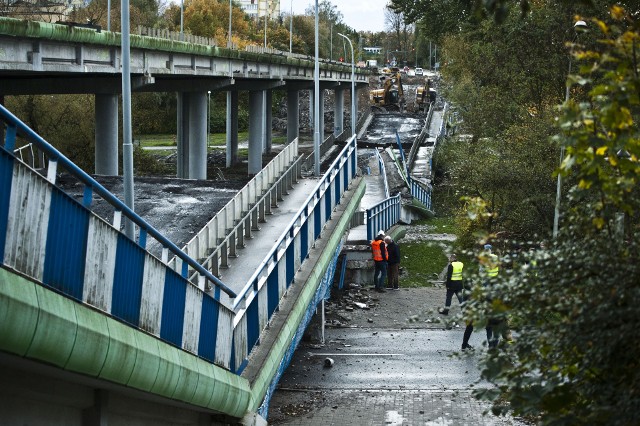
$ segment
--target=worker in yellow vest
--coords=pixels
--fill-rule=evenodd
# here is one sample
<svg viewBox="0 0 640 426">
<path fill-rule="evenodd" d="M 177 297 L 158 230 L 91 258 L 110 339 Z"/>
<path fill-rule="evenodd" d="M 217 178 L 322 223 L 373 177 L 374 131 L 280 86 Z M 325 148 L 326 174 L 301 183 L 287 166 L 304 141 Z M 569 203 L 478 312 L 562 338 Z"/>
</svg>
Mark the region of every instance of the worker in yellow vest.
<svg viewBox="0 0 640 426">
<path fill-rule="evenodd" d="M 487 340 L 489 348 L 495 348 L 498 344 L 500 336 L 498 332 L 499 330 L 504 340 L 511 340 L 511 334 L 505 319 L 489 318 L 486 328 Z M 492 244 L 485 244 L 484 247 L 485 255 L 487 260 L 483 266 L 487 279 L 484 285 L 490 285 L 491 281 L 499 275 L 500 269 L 500 261 L 497 255 L 492 252 Z"/>
<path fill-rule="evenodd" d="M 438 312 L 443 315 L 448 315 L 453 295 L 455 294 L 460 304 L 461 304 L 463 300 L 462 296 L 463 286 L 463 277 L 462 273 L 464 265 L 462 262 L 458 261 L 455 254 L 451 254 L 449 264 L 447 268 L 446 285 L 446 295 L 444 308 L 440 308 Z"/>
</svg>

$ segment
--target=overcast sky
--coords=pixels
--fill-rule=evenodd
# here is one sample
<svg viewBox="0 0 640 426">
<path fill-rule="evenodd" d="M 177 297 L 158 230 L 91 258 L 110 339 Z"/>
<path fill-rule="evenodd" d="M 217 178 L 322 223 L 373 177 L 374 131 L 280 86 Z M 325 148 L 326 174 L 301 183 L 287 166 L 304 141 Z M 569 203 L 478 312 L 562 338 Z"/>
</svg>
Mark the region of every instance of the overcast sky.
<svg viewBox="0 0 640 426">
<path fill-rule="evenodd" d="M 331 2 L 343 16 L 343 22 L 350 27 L 358 31 L 367 31 L 378 32 L 384 30 L 384 8 L 389 0 L 331 0 Z M 308 7 L 315 4 L 315 0 L 280 0 L 281 12 L 288 13 L 292 6 L 294 14 L 303 14 Z"/>
</svg>

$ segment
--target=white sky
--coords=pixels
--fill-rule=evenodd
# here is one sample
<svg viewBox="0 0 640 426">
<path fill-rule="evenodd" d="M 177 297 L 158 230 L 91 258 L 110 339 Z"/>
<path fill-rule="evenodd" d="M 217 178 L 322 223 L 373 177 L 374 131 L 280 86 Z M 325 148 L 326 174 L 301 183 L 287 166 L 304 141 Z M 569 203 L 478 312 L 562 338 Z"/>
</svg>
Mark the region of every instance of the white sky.
<svg viewBox="0 0 640 426">
<path fill-rule="evenodd" d="M 343 22 L 350 27 L 358 31 L 370 31 L 375 32 L 384 31 L 384 9 L 389 0 L 331 0 L 331 2 L 343 16 Z M 294 14 L 303 14 L 308 7 L 315 4 L 315 0 L 280 0 L 281 13 L 289 13 L 292 6 Z"/>
</svg>

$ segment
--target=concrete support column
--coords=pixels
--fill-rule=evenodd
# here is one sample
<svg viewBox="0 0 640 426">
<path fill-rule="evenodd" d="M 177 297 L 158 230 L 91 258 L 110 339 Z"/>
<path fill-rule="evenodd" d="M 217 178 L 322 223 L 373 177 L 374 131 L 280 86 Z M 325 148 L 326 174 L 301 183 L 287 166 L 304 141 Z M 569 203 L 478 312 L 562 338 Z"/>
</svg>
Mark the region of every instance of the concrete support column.
<svg viewBox="0 0 640 426">
<path fill-rule="evenodd" d="M 359 110 L 359 101 L 358 103 L 359 95 L 359 90 L 357 85 L 356 84 L 355 93 L 352 93 L 352 96 L 355 96 L 355 103 L 356 117 L 351 118 L 352 122 L 352 126 L 357 126 Z M 353 133 L 357 134 L 357 128 L 354 128 Z"/>
<path fill-rule="evenodd" d="M 272 90 L 266 90 L 265 93 L 265 153 L 269 154 L 272 150 Z"/>
<path fill-rule="evenodd" d="M 207 92 L 194 92 L 189 95 L 189 165 L 189 179 L 198 179 L 205 180 L 207 177 Z"/>
<path fill-rule="evenodd" d="M 299 91 L 295 90 L 287 90 L 287 141 L 288 143 L 292 142 L 295 138 L 299 137 Z"/>
<path fill-rule="evenodd" d="M 114 94 L 96 94 L 94 99 L 95 105 L 95 173 L 98 175 L 103 175 L 118 176 L 118 95 Z"/>
<path fill-rule="evenodd" d="M 177 132 L 176 136 L 177 148 L 177 178 L 188 178 L 189 162 L 188 126 L 189 118 L 189 109 L 185 106 L 188 105 L 189 94 L 184 92 L 177 92 Z"/>
<path fill-rule="evenodd" d="M 206 179 L 207 165 L 207 92 L 179 92 L 177 98 L 177 177 L 188 179 Z"/>
<path fill-rule="evenodd" d="M 314 95 L 314 90 L 309 90 L 309 103 L 310 101 L 309 108 L 309 126 L 312 130 L 314 126 L 314 109 L 315 102 L 314 104 L 314 99 L 315 93 Z"/>
<path fill-rule="evenodd" d="M 335 99 L 334 114 L 334 136 L 338 137 L 344 130 L 344 90 L 341 88 L 335 90 L 334 101 Z"/>
<path fill-rule="evenodd" d="M 324 90 L 321 89 L 319 92 L 319 119 L 320 123 L 319 124 L 320 144 L 324 143 L 325 138 L 325 134 L 324 130 L 325 126 L 324 113 Z"/>
<path fill-rule="evenodd" d="M 248 158 L 248 175 L 256 175 L 262 168 L 262 154 L 264 126 L 264 91 L 251 91 L 249 94 L 249 135 Z"/>
<path fill-rule="evenodd" d="M 226 167 L 230 167 L 238 163 L 238 91 L 227 91 L 227 106 L 226 139 Z"/>
</svg>

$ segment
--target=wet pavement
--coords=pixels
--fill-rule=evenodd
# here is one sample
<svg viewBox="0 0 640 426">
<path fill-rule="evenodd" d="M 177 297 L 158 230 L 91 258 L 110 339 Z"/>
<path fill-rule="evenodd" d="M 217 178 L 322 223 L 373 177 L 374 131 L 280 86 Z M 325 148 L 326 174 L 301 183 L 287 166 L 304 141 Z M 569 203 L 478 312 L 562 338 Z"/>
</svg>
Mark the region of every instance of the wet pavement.
<svg viewBox="0 0 640 426">
<path fill-rule="evenodd" d="M 310 425 L 525 425 L 514 418 L 496 417 L 489 413 L 489 404 L 474 399 L 473 390 L 491 385 L 480 380 L 479 360 L 486 348 L 484 330 L 473 334 L 470 342 L 476 350 L 463 352 L 461 346 L 464 327 L 456 323 L 455 318 L 460 311 L 458 304 L 454 302 L 449 316 L 443 317 L 436 310 L 444 303 L 445 289 L 441 286 L 420 288 L 407 288 L 380 294 L 368 289 L 354 288 L 335 295 L 327 310 L 328 326 L 325 330 L 325 343 L 302 342 L 282 378 L 270 404 L 269 424 Z M 333 362 L 331 368 L 325 365 L 329 357 Z"/>
</svg>

